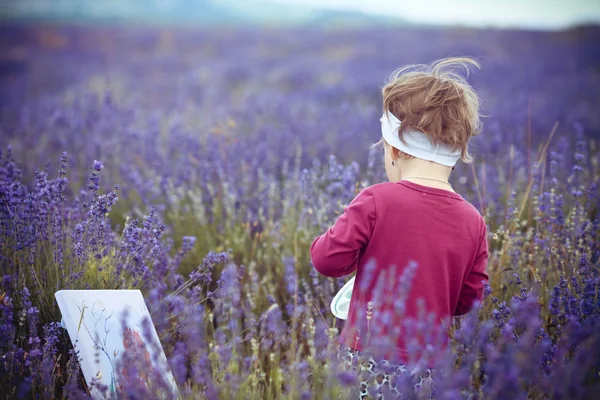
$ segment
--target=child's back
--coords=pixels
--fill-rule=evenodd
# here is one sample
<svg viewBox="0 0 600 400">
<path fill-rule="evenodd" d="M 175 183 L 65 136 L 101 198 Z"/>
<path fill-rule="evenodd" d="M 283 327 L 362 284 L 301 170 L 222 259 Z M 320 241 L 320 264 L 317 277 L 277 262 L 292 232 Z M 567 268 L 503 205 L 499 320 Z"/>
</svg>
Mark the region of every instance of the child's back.
<svg viewBox="0 0 600 400">
<path fill-rule="evenodd" d="M 398 305 L 394 302 L 402 297 L 406 298 L 402 317 L 415 317 L 419 316 L 417 299 L 423 299 L 426 312 L 435 314 L 435 321 L 468 312 L 474 300 L 482 298 L 482 282 L 488 279 L 485 271 L 488 255 L 485 223 L 478 211 L 458 194 L 447 190 L 429 187 L 408 181 L 378 184 L 364 189 L 346 209 L 344 214 L 328 232 L 316 239 L 311 248 L 313 265 L 322 274 L 328 276 L 342 276 L 357 270 L 357 274 L 348 317 L 340 340 L 353 349 L 362 350 L 368 339 L 365 334 L 366 313 L 370 301 L 374 310 L 371 319 L 371 337 L 375 336 L 376 324 L 384 324 L 380 318 L 386 312 L 397 313 Z M 409 293 L 405 293 L 398 276 L 411 262 L 416 262 L 417 268 L 411 282 Z M 399 334 L 398 357 L 405 359 L 403 335 Z M 366 264 L 375 259 L 376 265 L 369 270 Z M 380 335 L 391 336 L 391 332 L 379 331 Z M 360 248 L 359 251 L 348 252 L 349 248 Z M 364 331 L 357 342 L 358 330 Z"/>
</svg>

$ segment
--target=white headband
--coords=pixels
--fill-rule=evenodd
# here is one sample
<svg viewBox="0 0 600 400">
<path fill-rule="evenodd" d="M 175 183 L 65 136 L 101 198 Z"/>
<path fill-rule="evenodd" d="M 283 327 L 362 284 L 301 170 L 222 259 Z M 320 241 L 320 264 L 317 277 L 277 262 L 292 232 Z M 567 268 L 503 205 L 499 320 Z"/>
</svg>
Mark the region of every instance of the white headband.
<svg viewBox="0 0 600 400">
<path fill-rule="evenodd" d="M 435 147 L 427 136 L 423 133 L 417 130 L 407 130 L 403 133 L 403 137 L 406 142 L 406 144 L 401 141 L 398 134 L 401 122 L 390 111 L 387 118 L 384 112 L 381 118 L 382 136 L 389 144 L 405 153 L 421 159 L 432 161 L 447 166 L 454 166 L 462 154 L 460 149 L 453 151 L 451 147 L 440 143 Z"/>
</svg>

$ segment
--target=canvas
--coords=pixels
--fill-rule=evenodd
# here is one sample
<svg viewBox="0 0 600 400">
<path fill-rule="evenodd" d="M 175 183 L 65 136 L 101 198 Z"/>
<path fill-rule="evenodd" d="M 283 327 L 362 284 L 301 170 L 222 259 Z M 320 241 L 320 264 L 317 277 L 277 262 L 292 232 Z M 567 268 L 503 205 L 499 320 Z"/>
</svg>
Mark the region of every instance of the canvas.
<svg viewBox="0 0 600 400">
<path fill-rule="evenodd" d="M 126 374 L 121 361 L 133 359 L 140 360 L 142 364 L 134 378 L 138 384 L 149 386 L 159 381 L 161 376 L 165 381 L 167 390 L 162 392 L 162 397 L 171 399 L 178 396 L 178 391 L 153 324 L 146 332 L 151 338 L 146 339 L 141 323 L 150 316 L 140 290 L 62 290 L 54 293 L 63 318 L 62 325 L 67 330 L 75 350 L 79 352 L 78 356 L 82 371 L 93 398 L 120 398 L 132 378 Z M 108 389 L 108 396 L 99 389 L 99 384 Z"/>
</svg>

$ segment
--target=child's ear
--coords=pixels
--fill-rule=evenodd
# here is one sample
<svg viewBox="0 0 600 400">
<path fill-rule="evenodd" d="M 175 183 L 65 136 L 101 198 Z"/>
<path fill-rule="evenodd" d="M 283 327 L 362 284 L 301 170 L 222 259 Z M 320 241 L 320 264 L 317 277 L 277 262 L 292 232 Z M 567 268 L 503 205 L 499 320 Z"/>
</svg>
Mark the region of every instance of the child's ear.
<svg viewBox="0 0 600 400">
<path fill-rule="evenodd" d="M 398 158 L 399 158 L 400 154 L 400 151 L 396 148 L 392 146 L 392 157 L 394 160 Z"/>
</svg>

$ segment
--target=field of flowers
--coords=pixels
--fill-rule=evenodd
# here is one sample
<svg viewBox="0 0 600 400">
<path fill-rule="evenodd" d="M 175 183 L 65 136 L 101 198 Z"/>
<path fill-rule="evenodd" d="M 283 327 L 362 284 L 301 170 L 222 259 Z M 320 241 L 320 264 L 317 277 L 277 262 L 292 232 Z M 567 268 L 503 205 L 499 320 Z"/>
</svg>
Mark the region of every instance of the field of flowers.
<svg viewBox="0 0 600 400">
<path fill-rule="evenodd" d="M 484 130 L 471 147 L 477 159 L 473 165 L 458 165 L 450 180 L 455 190 L 481 210 L 489 226 L 489 285 L 484 302 L 452 324 L 452 348 L 440 351 L 435 370 L 435 399 L 581 399 L 600 393 L 600 213 L 598 195 L 600 176 L 600 29 L 590 28 L 552 33 L 456 29 L 338 30 L 217 29 L 205 30 L 129 27 L 0 26 L 0 390 L 5 399 L 88 397 L 70 341 L 61 327 L 55 290 L 141 288 L 183 398 L 230 399 L 343 399 L 359 385 L 356 374 L 336 368 L 334 343 L 343 323 L 329 313 L 329 301 L 348 278 L 322 278 L 311 267 L 308 250 L 313 238 L 326 229 L 361 188 L 384 180 L 381 150 L 368 150 L 379 139 L 380 87 L 396 67 L 458 55 L 474 56 L 483 66 L 468 79 L 483 98 Z M 150 387 L 132 383 L 123 397 L 147 399 L 164 383 L 156 382 Z M 399 382 L 407 398 L 419 398 L 407 382 Z M 135 374 L 136 359 L 126 361 Z"/>
</svg>

